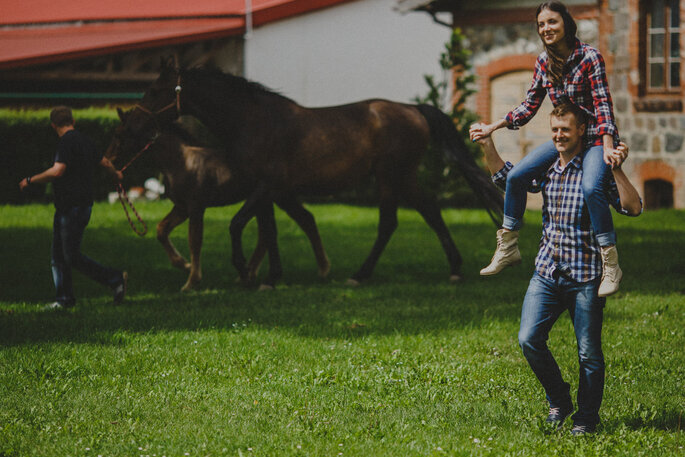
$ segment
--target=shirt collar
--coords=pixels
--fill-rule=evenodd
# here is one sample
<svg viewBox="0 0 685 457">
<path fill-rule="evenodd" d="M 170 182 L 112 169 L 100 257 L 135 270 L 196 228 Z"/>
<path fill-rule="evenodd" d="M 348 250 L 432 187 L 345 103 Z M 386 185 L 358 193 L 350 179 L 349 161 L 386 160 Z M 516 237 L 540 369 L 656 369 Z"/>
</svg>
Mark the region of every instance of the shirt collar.
<svg viewBox="0 0 685 457">
<path fill-rule="evenodd" d="M 570 64 L 575 61 L 582 58 L 583 54 L 582 49 L 582 44 L 578 38 L 576 38 L 575 41 L 573 49 L 568 58 L 566 64 Z"/>
<path fill-rule="evenodd" d="M 578 154 L 564 167 L 562 167 L 561 162 L 559 158 L 555 161 L 551 169 L 558 174 L 563 174 L 566 169 L 570 167 L 574 167 L 578 170 L 582 169 L 582 154 Z"/>
</svg>

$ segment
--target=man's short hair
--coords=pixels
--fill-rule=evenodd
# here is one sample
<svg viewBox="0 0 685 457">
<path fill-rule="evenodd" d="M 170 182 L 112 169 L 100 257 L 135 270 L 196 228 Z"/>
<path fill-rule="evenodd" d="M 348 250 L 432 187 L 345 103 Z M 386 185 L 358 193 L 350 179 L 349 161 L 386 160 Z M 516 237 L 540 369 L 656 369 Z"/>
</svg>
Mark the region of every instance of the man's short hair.
<svg viewBox="0 0 685 457">
<path fill-rule="evenodd" d="M 74 124 L 74 120 L 72 114 L 71 108 L 64 106 L 58 106 L 51 111 L 50 115 L 50 119 L 51 123 L 58 127 L 62 127 Z"/>
<path fill-rule="evenodd" d="M 575 104 L 568 102 L 564 102 L 554 108 L 550 115 L 556 117 L 562 117 L 569 113 L 574 115 L 576 122 L 578 126 L 587 124 L 588 119 L 588 115 L 581 108 Z"/>
</svg>

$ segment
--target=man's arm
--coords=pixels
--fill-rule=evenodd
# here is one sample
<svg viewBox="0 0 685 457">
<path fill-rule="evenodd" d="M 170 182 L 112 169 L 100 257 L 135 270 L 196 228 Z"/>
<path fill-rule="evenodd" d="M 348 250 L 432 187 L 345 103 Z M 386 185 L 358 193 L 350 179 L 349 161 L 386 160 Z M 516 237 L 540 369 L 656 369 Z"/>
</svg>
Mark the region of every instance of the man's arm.
<svg viewBox="0 0 685 457">
<path fill-rule="evenodd" d="M 616 150 L 619 155 L 620 164 L 612 169 L 612 173 L 617 187 L 621 207 L 625 210 L 627 215 L 632 216 L 637 216 L 641 214 L 643 208 L 642 201 L 638 192 L 620 167 L 620 165 L 626 160 L 628 153 L 628 148 L 626 144 L 621 142 Z"/>
<path fill-rule="evenodd" d="M 115 168 L 111 161 L 107 157 L 103 156 L 99 164 L 103 168 L 118 182 L 121 182 L 123 179 L 123 173 Z"/>
<path fill-rule="evenodd" d="M 65 163 L 59 162 L 55 162 L 53 166 L 34 176 L 30 176 L 20 181 L 19 185 L 22 192 L 29 184 L 34 183 L 44 184 L 53 181 L 63 175 L 67 168 Z"/>
<path fill-rule="evenodd" d="M 470 132 L 471 140 L 476 141 L 480 144 L 483 150 L 485 162 L 491 174 L 494 175 L 504 167 L 505 163 L 497 151 L 491 136 L 483 136 L 479 133 L 485 124 L 474 124 Z"/>
</svg>

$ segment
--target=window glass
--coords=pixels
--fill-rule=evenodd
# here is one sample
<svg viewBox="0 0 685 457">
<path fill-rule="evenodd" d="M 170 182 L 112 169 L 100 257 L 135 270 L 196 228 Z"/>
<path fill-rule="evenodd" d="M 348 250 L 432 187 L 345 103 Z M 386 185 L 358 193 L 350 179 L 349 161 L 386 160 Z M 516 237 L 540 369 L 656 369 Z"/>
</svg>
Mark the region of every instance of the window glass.
<svg viewBox="0 0 685 457">
<path fill-rule="evenodd" d="M 680 56 L 680 45 L 679 40 L 680 34 L 676 32 L 675 33 L 671 33 L 670 38 L 670 46 L 671 50 L 670 52 L 670 56 L 674 58 L 679 58 Z"/>
<path fill-rule="evenodd" d="M 680 19 L 680 15 L 679 0 L 670 0 L 670 5 L 671 17 L 670 24 L 672 28 L 679 28 Z"/>
<path fill-rule="evenodd" d="M 655 33 L 651 35 L 650 46 L 650 57 L 655 58 L 660 58 L 664 57 L 664 33 Z"/>
<path fill-rule="evenodd" d="M 650 28 L 665 28 L 665 11 L 664 4 L 665 0 L 652 0 L 651 5 L 651 19 Z"/>
<path fill-rule="evenodd" d="M 663 64 L 658 63 L 656 64 L 650 64 L 650 87 L 655 88 L 664 87 L 664 71 Z"/>
<path fill-rule="evenodd" d="M 679 87 L 680 85 L 680 64 L 681 63 L 677 62 L 671 64 L 671 71 L 670 69 L 671 75 L 671 87 Z"/>
</svg>

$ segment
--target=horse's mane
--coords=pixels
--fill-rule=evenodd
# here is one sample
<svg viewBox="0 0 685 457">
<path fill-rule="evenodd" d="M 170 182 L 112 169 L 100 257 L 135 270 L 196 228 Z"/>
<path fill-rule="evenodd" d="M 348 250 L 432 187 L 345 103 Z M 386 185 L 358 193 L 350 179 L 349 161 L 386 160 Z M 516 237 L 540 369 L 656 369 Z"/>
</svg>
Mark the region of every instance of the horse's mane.
<svg viewBox="0 0 685 457">
<path fill-rule="evenodd" d="M 243 77 L 224 72 L 220 69 L 214 66 L 204 65 L 182 70 L 182 75 L 184 74 L 190 77 L 204 78 L 218 82 L 224 87 L 234 93 L 242 94 L 247 96 L 264 95 L 273 96 L 292 102 L 292 100 L 278 92 L 267 87 L 261 84 L 247 79 Z"/>
<path fill-rule="evenodd" d="M 176 136 L 186 145 L 200 147 L 221 147 L 221 143 L 216 138 L 199 120 L 191 116 L 183 116 L 171 123 L 167 124 L 164 128 L 167 132 Z"/>
</svg>

